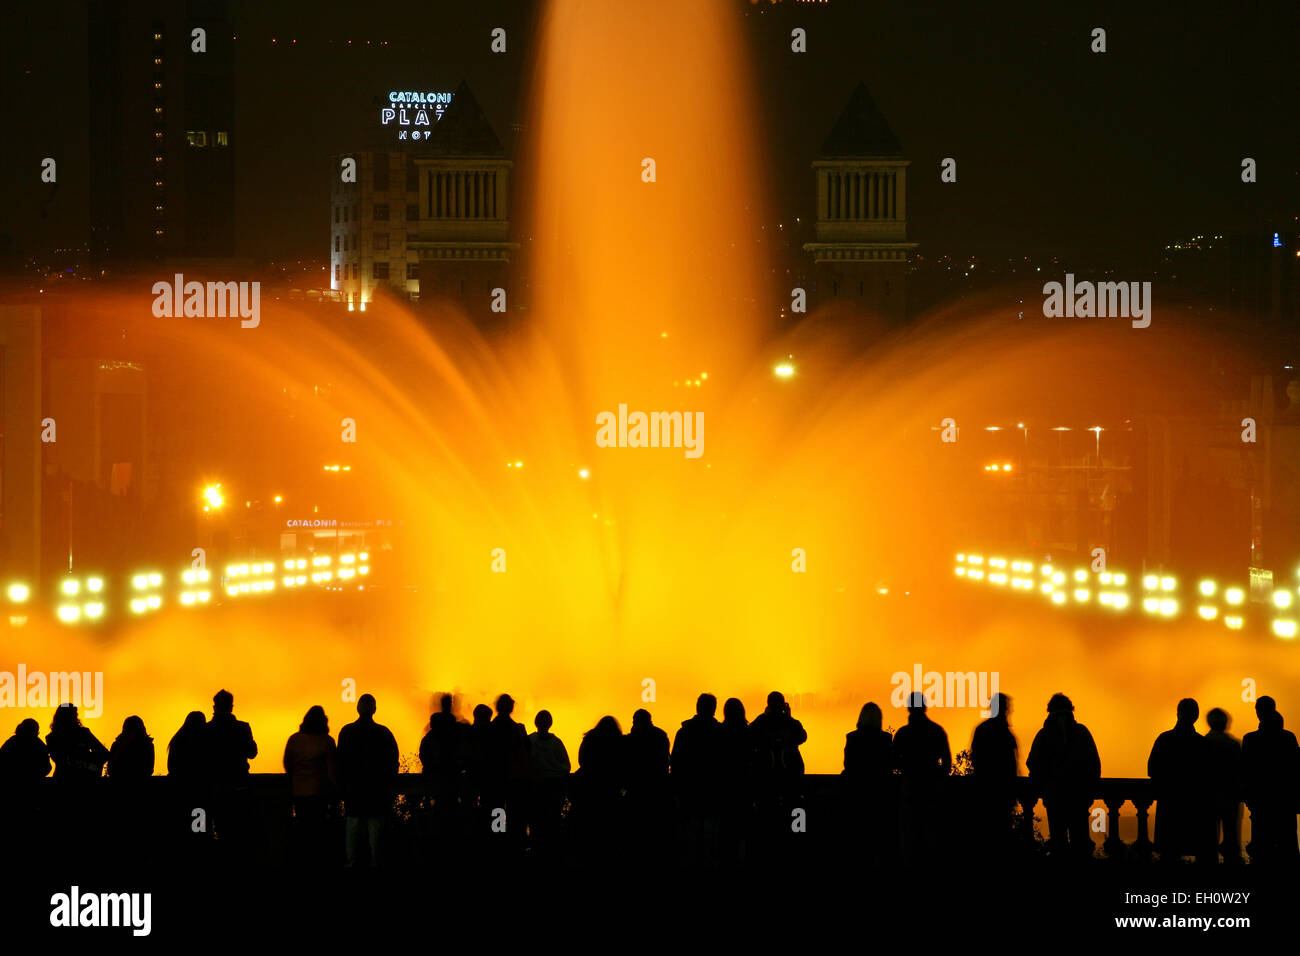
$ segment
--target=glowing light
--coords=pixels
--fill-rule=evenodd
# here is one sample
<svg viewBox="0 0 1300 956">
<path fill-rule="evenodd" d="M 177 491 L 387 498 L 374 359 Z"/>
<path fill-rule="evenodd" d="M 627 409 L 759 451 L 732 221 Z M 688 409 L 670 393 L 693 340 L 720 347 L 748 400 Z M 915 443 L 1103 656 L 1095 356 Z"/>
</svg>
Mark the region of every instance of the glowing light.
<svg viewBox="0 0 1300 956">
<path fill-rule="evenodd" d="M 1147 597 L 1143 601 L 1143 607 L 1146 612 L 1150 613 L 1154 613 L 1158 612 L 1160 606 L 1160 602 L 1158 598 Z"/>
<path fill-rule="evenodd" d="M 958 567 L 954 569 L 957 576 L 964 576 L 966 573 L 966 569 L 963 567 Z"/>
<path fill-rule="evenodd" d="M 1083 570 L 1076 570 L 1074 573 L 1074 580 L 1080 582 L 1087 581 L 1087 572 Z"/>
<path fill-rule="evenodd" d="M 1162 599 L 1159 603 L 1159 610 L 1162 615 L 1168 617 L 1173 616 L 1177 611 L 1177 602 L 1172 599 Z"/>
<path fill-rule="evenodd" d="M 1287 619 L 1278 619 L 1273 622 L 1273 631 L 1276 636 L 1283 638 L 1290 639 L 1295 637 L 1297 632 L 1297 626 L 1296 621 Z"/>
<path fill-rule="evenodd" d="M 1052 583 L 1059 586 L 1065 583 L 1065 576 L 1064 572 L 1058 572 L 1053 573 L 1051 577 Z"/>
<path fill-rule="evenodd" d="M 196 596 L 191 592 L 184 592 L 181 596 L 181 603 L 188 606 L 194 604 L 196 600 Z"/>
<path fill-rule="evenodd" d="M 1214 620 L 1217 616 L 1217 608 L 1210 606 L 1203 606 L 1198 607 L 1198 613 L 1201 618 L 1207 620 Z"/>
<path fill-rule="evenodd" d="M 1115 593 L 1113 596 L 1113 605 L 1116 610 L 1123 610 L 1127 608 L 1129 604 L 1129 599 L 1127 594 L 1121 593 Z"/>
<path fill-rule="evenodd" d="M 20 583 L 14 583 L 9 585 L 7 592 L 10 601 L 16 603 L 23 603 L 27 601 L 30 595 L 30 591 L 27 585 Z"/>
<path fill-rule="evenodd" d="M 1244 621 L 1242 617 L 1233 615 L 1235 616 L 1225 616 L 1224 621 L 1225 625 L 1230 629 L 1239 630 L 1243 627 Z"/>
<path fill-rule="evenodd" d="M 74 596 L 79 592 L 79 582 L 74 579 L 65 579 L 61 585 L 61 590 L 65 595 Z"/>
<path fill-rule="evenodd" d="M 1126 575 L 1123 573 L 1115 573 L 1113 576 L 1113 585 L 1123 587 L 1126 583 Z"/>
<path fill-rule="evenodd" d="M 1225 590 L 1225 600 L 1232 605 L 1240 605 L 1244 599 L 1244 591 L 1240 588 L 1233 587 Z"/>
<path fill-rule="evenodd" d="M 989 576 L 990 583 L 1001 585 L 1005 584 L 1007 580 L 1006 574 L 1000 572 L 998 573 L 991 573 Z"/>
<path fill-rule="evenodd" d="M 1200 582 L 1198 586 L 1199 591 L 1203 596 L 1210 597 L 1214 595 L 1216 588 L 1215 582 L 1207 579 Z"/>
<path fill-rule="evenodd" d="M 89 577 L 86 582 L 88 590 L 93 593 L 99 593 L 103 587 L 103 580 L 98 577 Z"/>
<path fill-rule="evenodd" d="M 578 474 L 581 479 L 586 480 L 589 478 L 590 474 L 589 470 L 587 468 L 579 469 Z"/>
<path fill-rule="evenodd" d="M 1160 586 L 1162 591 L 1170 591 L 1174 590 L 1176 583 L 1174 577 L 1166 576 L 1160 579 Z"/>
<path fill-rule="evenodd" d="M 1275 591 L 1273 594 L 1273 602 L 1278 608 L 1283 609 L 1291 607 L 1292 603 L 1292 594 L 1288 591 Z"/>
<path fill-rule="evenodd" d="M 57 614 L 60 620 L 66 623 L 72 623 L 78 621 L 80 614 L 80 609 L 74 605 L 61 605 L 58 609 Z"/>
<path fill-rule="evenodd" d="M 1143 579 L 1144 589 L 1153 590 L 1158 587 L 1158 579 L 1156 575 L 1146 575 Z"/>
<path fill-rule="evenodd" d="M 1063 605 L 1066 600 L 1065 592 L 1057 591 L 1050 596 L 1054 605 Z"/>
<path fill-rule="evenodd" d="M 1110 584 L 1112 581 L 1112 575 L 1108 572 L 1100 572 L 1099 577 L 1100 583 L 1105 584 Z"/>
<path fill-rule="evenodd" d="M 1077 602 L 1085 602 L 1089 600 L 1090 596 L 1089 590 L 1085 589 L 1076 589 L 1074 592 L 1074 597 Z"/>
<path fill-rule="evenodd" d="M 203 491 L 203 497 L 206 504 L 205 510 L 209 509 L 216 510 L 221 508 L 224 503 L 224 495 L 220 490 L 221 486 L 220 483 L 206 487 Z"/>
<path fill-rule="evenodd" d="M 102 616 L 104 608 L 104 604 L 97 602 L 85 604 L 83 610 L 86 617 L 96 619 Z"/>
</svg>

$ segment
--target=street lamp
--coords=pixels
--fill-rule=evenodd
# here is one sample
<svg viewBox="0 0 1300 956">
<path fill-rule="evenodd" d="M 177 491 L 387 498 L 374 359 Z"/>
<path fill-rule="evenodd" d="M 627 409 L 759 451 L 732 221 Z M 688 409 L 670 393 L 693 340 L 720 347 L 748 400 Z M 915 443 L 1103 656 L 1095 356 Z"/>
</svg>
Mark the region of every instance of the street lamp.
<svg viewBox="0 0 1300 956">
<path fill-rule="evenodd" d="M 208 512 L 221 509 L 224 503 L 224 496 L 222 492 L 220 483 L 204 487 L 202 496 L 205 503 L 203 511 Z"/>
</svg>

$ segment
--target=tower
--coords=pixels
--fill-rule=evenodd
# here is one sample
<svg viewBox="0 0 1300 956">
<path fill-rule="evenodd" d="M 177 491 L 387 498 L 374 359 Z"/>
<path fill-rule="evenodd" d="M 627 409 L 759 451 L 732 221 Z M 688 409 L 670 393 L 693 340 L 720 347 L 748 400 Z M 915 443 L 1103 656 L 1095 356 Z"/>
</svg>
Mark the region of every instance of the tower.
<svg viewBox="0 0 1300 956">
<path fill-rule="evenodd" d="M 442 298 L 461 302 L 470 314 L 482 318 L 489 316 L 493 288 L 506 288 L 510 256 L 517 245 L 509 241 L 509 191 L 511 162 L 467 84 L 461 83 L 427 141 L 427 149 L 416 158 L 419 175 L 419 224 L 415 239 L 407 244 L 418 253 L 420 301 Z"/>
<path fill-rule="evenodd" d="M 864 83 L 859 83 L 812 164 L 817 184 L 817 212 L 814 241 L 803 246 L 812 255 L 819 302 L 846 302 L 881 319 L 887 325 L 899 324 L 906 318 L 906 276 L 910 253 L 918 244 L 906 241 L 906 170 L 910 163 L 903 155 L 901 144 L 878 109 Z"/>
</svg>

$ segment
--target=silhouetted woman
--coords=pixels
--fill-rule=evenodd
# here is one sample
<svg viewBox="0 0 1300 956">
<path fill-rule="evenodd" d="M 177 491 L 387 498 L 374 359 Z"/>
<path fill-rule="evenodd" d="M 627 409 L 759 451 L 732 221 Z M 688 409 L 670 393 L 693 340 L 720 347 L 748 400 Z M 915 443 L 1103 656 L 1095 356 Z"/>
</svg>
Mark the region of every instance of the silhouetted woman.
<svg viewBox="0 0 1300 956">
<path fill-rule="evenodd" d="M 892 735 L 882 727 L 883 715 L 880 707 L 872 701 L 861 708 L 855 729 L 846 735 L 843 777 L 849 819 L 853 832 L 860 843 L 859 849 L 870 861 L 879 862 L 890 859 L 897 844 L 897 835 L 894 824 L 897 819 L 896 782 L 893 772 Z"/>
<path fill-rule="evenodd" d="M 579 747 L 577 785 L 574 815 L 582 838 L 593 850 L 598 844 L 613 852 L 620 843 L 618 807 L 623 782 L 625 757 L 623 734 L 616 718 L 608 715 L 603 717 L 584 735 Z"/>
<path fill-rule="evenodd" d="M 62 787 L 88 787 L 93 780 L 102 776 L 103 768 L 109 757 L 109 752 L 90 730 L 81 724 L 76 706 L 65 702 L 57 708 L 52 719 L 50 731 L 46 738 L 46 745 L 54 765 L 53 779 Z"/>
<path fill-rule="evenodd" d="M 167 755 L 168 786 L 175 815 L 171 824 L 174 833 L 184 835 L 179 839 L 202 845 L 208 840 L 211 830 L 206 817 L 209 811 L 210 795 L 207 765 L 206 715 L 200 711 L 192 711 L 186 717 L 181 728 L 175 733 L 168 744 Z"/>
<path fill-rule="evenodd" d="M 329 807 L 335 792 L 337 778 L 335 742 L 330 735 L 327 715 L 320 705 L 308 709 L 298 732 L 289 737 L 284 754 L 284 767 L 290 781 L 295 831 L 302 860 L 320 863 L 328 829 Z"/>
<path fill-rule="evenodd" d="M 29 853 L 40 852 L 40 835 L 43 830 L 44 778 L 50 773 L 51 764 L 45 743 L 41 740 L 37 721 L 27 717 L 17 725 L 14 735 L 0 747 L 0 840 L 14 859 L 26 859 Z"/>
<path fill-rule="evenodd" d="M 744 863 L 754 809 L 753 788 L 754 742 L 742 700 L 733 697 L 726 700 L 723 707 L 720 741 L 720 775 L 719 832 L 720 852 L 724 863 Z"/>
<path fill-rule="evenodd" d="M 155 763 L 155 752 L 153 740 L 147 733 L 142 718 L 134 715 L 125 719 L 121 732 L 110 748 L 107 764 L 108 777 L 118 783 L 137 783 L 153 775 Z"/>
</svg>

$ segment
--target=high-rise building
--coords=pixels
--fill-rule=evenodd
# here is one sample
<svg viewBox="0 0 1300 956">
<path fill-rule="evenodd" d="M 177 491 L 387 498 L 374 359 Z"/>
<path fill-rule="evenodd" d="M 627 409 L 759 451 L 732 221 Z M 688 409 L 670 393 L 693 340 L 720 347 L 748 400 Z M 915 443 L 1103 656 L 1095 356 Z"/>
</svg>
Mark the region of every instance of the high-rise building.
<svg viewBox="0 0 1300 956">
<path fill-rule="evenodd" d="M 859 83 L 813 163 L 817 189 L 815 240 L 803 246 L 813 257 L 818 302 L 846 301 L 891 325 L 906 318 L 906 277 L 910 253 L 919 244 L 906 241 L 906 171 L 911 162 L 903 156 L 902 146 L 877 107 L 864 83 Z"/>
<path fill-rule="evenodd" d="M 91 248 L 96 257 L 114 262 L 168 259 L 228 258 L 234 255 L 234 43 L 228 0 L 93 0 L 90 8 L 89 51 L 91 86 Z"/>
<path fill-rule="evenodd" d="M 352 309 L 364 309 L 381 286 L 401 298 L 415 298 L 419 291 L 416 254 L 409 245 L 418 224 L 418 184 L 415 157 L 408 151 L 372 149 L 331 157 L 332 192 L 331 196 L 330 269 L 331 286 Z M 344 182 L 341 173 L 343 160 L 356 161 L 355 181 Z"/>
</svg>

